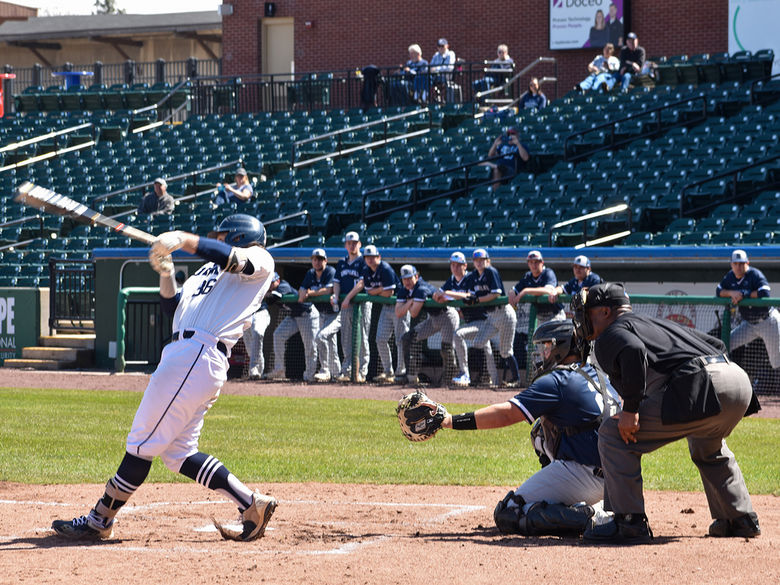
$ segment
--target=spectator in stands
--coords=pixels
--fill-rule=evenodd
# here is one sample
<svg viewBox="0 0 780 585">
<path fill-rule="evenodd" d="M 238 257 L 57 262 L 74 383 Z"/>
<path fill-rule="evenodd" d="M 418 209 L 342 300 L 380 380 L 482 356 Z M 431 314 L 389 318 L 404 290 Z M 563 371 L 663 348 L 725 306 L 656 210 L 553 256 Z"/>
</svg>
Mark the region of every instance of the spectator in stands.
<svg viewBox="0 0 780 585">
<path fill-rule="evenodd" d="M 638 45 L 638 38 L 635 33 L 631 32 L 627 34 L 626 45 L 621 51 L 620 56 L 620 67 L 618 75 L 621 80 L 621 87 L 622 91 L 627 92 L 634 76 L 640 75 L 645 64 L 646 56 L 644 48 Z"/>
<path fill-rule="evenodd" d="M 594 26 L 590 28 L 589 39 L 589 47 L 603 47 L 608 41 L 609 32 L 606 23 L 604 14 L 602 10 L 598 9 L 596 12 Z"/>
<path fill-rule="evenodd" d="M 249 358 L 249 380 L 257 380 L 261 379 L 263 374 L 265 365 L 264 354 L 264 337 L 271 320 L 267 299 L 273 299 L 273 293 L 278 287 L 280 280 L 278 273 L 274 272 L 273 278 L 269 289 L 260 307 L 254 314 L 249 328 L 246 329 L 243 334 L 243 339 L 247 354 Z"/>
<path fill-rule="evenodd" d="M 437 102 L 444 103 L 448 86 L 452 81 L 452 73 L 454 69 L 456 61 L 456 56 L 454 51 L 450 50 L 448 42 L 446 38 L 440 38 L 437 43 L 438 48 L 429 63 L 429 69 L 432 74 L 431 79 L 431 85 L 434 92 L 434 97 Z"/>
<path fill-rule="evenodd" d="M 620 67 L 620 62 L 618 58 L 614 56 L 614 47 L 611 43 L 607 43 L 602 50 L 602 54 L 593 59 L 588 65 L 589 76 L 574 88 L 584 93 L 591 89 L 597 90 L 603 87 L 610 91 L 614 86 L 617 80 L 616 75 Z"/>
<path fill-rule="evenodd" d="M 609 5 L 607 22 L 608 38 L 608 42 L 612 44 L 615 47 L 622 47 L 623 43 L 623 36 L 624 32 L 622 19 L 618 17 L 617 12 L 618 10 L 616 4 L 613 2 Z"/>
<path fill-rule="evenodd" d="M 420 277 L 415 267 L 407 264 L 401 267 L 400 272 L 402 286 L 396 294 L 397 302 L 395 310 L 396 317 L 400 319 L 407 314 L 414 320 L 425 310 L 425 318 L 417 323 L 414 328 L 406 332 L 401 339 L 401 344 L 407 369 L 406 381 L 400 378 L 399 382 L 414 385 L 418 383 L 417 372 L 421 359 L 419 342 L 425 341 L 437 332 L 441 332 L 441 353 L 443 365 L 442 381 L 455 374 L 455 361 L 452 343 L 453 334 L 458 325 L 458 315 L 453 307 L 436 307 L 424 308 L 424 302 L 437 294 L 436 289 Z"/>
<path fill-rule="evenodd" d="M 556 301 L 559 294 L 563 294 L 574 295 L 584 288 L 587 289 L 604 281 L 598 274 L 592 272 L 590 260 L 585 255 L 580 255 L 574 258 L 572 269 L 575 276 L 565 284 L 556 286 L 554 294 L 550 298 L 551 303 Z"/>
<path fill-rule="evenodd" d="M 214 202 L 221 205 L 230 202 L 244 202 L 248 201 L 252 198 L 254 191 L 248 177 L 247 171 L 242 167 L 236 170 L 235 179 L 235 183 L 231 184 L 217 183 L 217 195 Z"/>
<path fill-rule="evenodd" d="M 401 317 L 396 316 L 394 304 L 381 304 L 380 314 L 376 332 L 376 344 L 381 363 L 382 371 L 375 377 L 374 382 L 387 384 L 395 382 L 395 375 L 400 379 L 406 375 L 406 368 L 403 353 L 400 349 L 400 341 L 409 328 L 410 319 L 408 314 Z M 364 248 L 365 267 L 359 281 L 345 299 L 345 303 L 364 290 L 368 295 L 387 298 L 393 296 L 400 282 L 395 272 L 387 262 L 382 260 L 379 252 L 376 246 L 369 245 Z M 389 341 L 394 332 L 398 350 L 395 369 L 394 371 Z"/>
<path fill-rule="evenodd" d="M 306 290 L 302 288 L 297 292 L 286 280 L 281 280 L 276 289 L 272 294 L 279 298 L 285 295 L 297 294 L 298 298 L 297 302 L 287 302 L 282 305 L 289 312 L 278 325 L 273 334 L 274 368 L 268 378 L 272 380 L 283 380 L 287 378 L 285 369 L 286 347 L 287 341 L 297 333 L 300 333 L 305 355 L 305 368 L 302 379 L 306 382 L 314 381 L 314 376 L 317 366 L 317 349 L 314 341 L 318 331 L 319 317 L 318 309 L 310 302 L 304 302 Z"/>
<path fill-rule="evenodd" d="M 473 82 L 473 89 L 475 93 L 486 91 L 496 86 L 503 85 L 514 66 L 514 62 L 508 53 L 508 47 L 505 43 L 497 46 L 497 59 L 486 62 L 486 71 L 487 75 L 483 78 Z M 501 72 L 505 70 L 506 74 Z"/>
<path fill-rule="evenodd" d="M 167 183 L 165 179 L 161 178 L 155 178 L 153 185 L 153 192 L 148 193 L 144 196 L 139 204 L 137 211 L 138 215 L 148 215 L 152 217 L 164 214 L 172 214 L 175 206 L 175 202 L 173 198 L 167 191 Z"/>
<path fill-rule="evenodd" d="M 771 367 L 775 369 L 780 368 L 780 314 L 775 307 L 759 306 L 752 307 L 739 304 L 744 299 L 756 299 L 770 296 L 770 286 L 764 274 L 758 269 L 751 267 L 746 252 L 738 249 L 733 251 L 731 257 L 731 269 L 724 277 L 716 289 L 716 297 L 730 297 L 733 305 L 737 306 L 742 322 L 730 333 L 730 350 L 734 350 L 758 338 L 763 340 Z"/>
<path fill-rule="evenodd" d="M 410 95 L 413 102 L 422 103 L 427 102 L 428 78 L 428 63 L 422 56 L 422 50 L 418 44 L 413 44 L 408 47 L 409 61 L 399 66 L 399 74 L 392 79 L 391 92 L 391 101 L 396 105 L 405 105 L 409 103 Z"/>
<path fill-rule="evenodd" d="M 495 191 L 499 188 L 505 178 L 508 180 L 516 174 L 518 170 L 518 158 L 524 162 L 528 162 L 530 158 L 527 146 L 520 141 L 518 132 L 516 128 L 508 128 L 505 132 L 497 137 L 494 141 L 488 153 L 488 158 L 500 156 L 500 158 L 479 164 L 492 168 L 492 190 Z"/>
<path fill-rule="evenodd" d="M 530 79 L 528 89 L 521 97 L 518 103 L 518 110 L 529 109 L 540 109 L 546 107 L 548 102 L 546 95 L 540 90 L 540 86 L 538 78 L 535 77 Z"/>
<path fill-rule="evenodd" d="M 340 301 L 342 292 L 349 293 L 357 284 L 365 268 L 365 260 L 361 253 L 360 235 L 356 232 L 350 231 L 345 234 L 345 248 L 348 254 L 338 262 L 335 269 L 333 291 L 331 303 L 334 308 L 341 306 L 338 316 L 328 325 L 321 329 L 317 336 L 317 342 L 320 347 L 324 344 L 330 344 L 331 348 L 337 345 L 335 336 L 340 332 L 343 357 L 341 364 L 341 372 L 329 369 L 332 364 L 325 361 L 321 364 L 319 380 L 324 382 L 329 379 L 328 375 L 337 376 L 339 382 L 350 382 L 353 359 L 352 333 L 353 329 L 353 308 L 347 299 Z M 358 359 L 359 371 L 355 373 L 355 381 L 359 383 L 365 382 L 368 370 L 369 358 L 368 336 L 371 319 L 372 303 L 364 303 L 361 308 L 361 321 L 360 330 L 362 335 Z"/>
</svg>

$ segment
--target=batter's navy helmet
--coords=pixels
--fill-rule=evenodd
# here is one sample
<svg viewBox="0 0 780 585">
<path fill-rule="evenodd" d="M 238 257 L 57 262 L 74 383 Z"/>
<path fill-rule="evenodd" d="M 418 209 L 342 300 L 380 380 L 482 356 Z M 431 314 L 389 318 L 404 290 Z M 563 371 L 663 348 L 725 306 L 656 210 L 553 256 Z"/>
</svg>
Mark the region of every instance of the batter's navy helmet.
<svg viewBox="0 0 780 585">
<path fill-rule="evenodd" d="M 265 247 L 266 241 L 266 232 L 262 223 L 256 218 L 246 214 L 235 214 L 225 218 L 217 227 L 214 233 L 226 233 L 225 242 L 232 246 L 239 247 L 247 247 L 253 244 L 258 244 Z"/>
</svg>

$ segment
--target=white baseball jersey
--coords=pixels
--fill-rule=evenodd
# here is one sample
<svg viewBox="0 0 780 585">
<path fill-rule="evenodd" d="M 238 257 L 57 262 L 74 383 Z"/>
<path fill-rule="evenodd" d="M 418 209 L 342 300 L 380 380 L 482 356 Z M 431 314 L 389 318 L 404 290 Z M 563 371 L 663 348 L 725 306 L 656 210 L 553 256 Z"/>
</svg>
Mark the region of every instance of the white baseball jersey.
<svg viewBox="0 0 780 585">
<path fill-rule="evenodd" d="M 274 272 L 274 261 L 268 251 L 259 247 L 254 246 L 243 249 L 255 269 L 253 274 L 249 275 L 226 272 L 212 261 L 199 268 L 184 284 L 173 320 L 173 331 L 196 329 L 209 333 L 226 344 L 228 348 L 232 347 L 242 335 L 253 314 L 257 311 L 271 283 L 270 275 Z"/>
</svg>

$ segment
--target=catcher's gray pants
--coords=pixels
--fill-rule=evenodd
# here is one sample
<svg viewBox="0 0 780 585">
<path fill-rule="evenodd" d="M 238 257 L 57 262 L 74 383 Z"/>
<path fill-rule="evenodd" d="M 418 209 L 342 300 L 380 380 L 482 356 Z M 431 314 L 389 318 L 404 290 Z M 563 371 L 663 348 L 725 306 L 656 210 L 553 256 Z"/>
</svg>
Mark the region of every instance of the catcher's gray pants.
<svg viewBox="0 0 780 585">
<path fill-rule="evenodd" d="M 304 381 L 312 381 L 316 371 L 317 361 L 317 349 L 314 341 L 318 331 L 319 313 L 314 305 L 309 312 L 297 317 L 288 316 L 284 318 L 275 330 L 273 335 L 274 343 L 274 371 L 284 371 L 286 345 L 286 341 L 296 333 L 300 333 L 304 348 L 305 356 L 305 370 L 303 375 Z"/>
<path fill-rule="evenodd" d="M 417 341 L 424 341 L 436 333 L 441 331 L 442 352 L 448 346 L 452 346 L 454 333 L 458 326 L 459 320 L 457 311 L 451 307 L 447 307 L 441 313 L 434 315 L 429 314 L 426 319 L 416 325 L 414 329 L 414 333 Z M 409 353 L 409 361 L 411 362 L 406 364 L 408 369 L 408 374 L 412 375 L 417 373 L 419 362 L 419 356 L 411 353 L 411 339 L 409 339 L 410 346 Z"/>
<path fill-rule="evenodd" d="M 320 313 L 319 331 L 315 339 L 317 348 L 320 365 L 320 373 L 337 376 L 341 369 L 341 363 L 339 357 L 336 333 L 339 329 L 341 324 L 340 313 Z"/>
<path fill-rule="evenodd" d="M 531 476 L 520 486 L 515 490 L 516 494 L 522 496 L 527 504 L 544 501 L 551 504 L 559 503 L 570 506 L 582 502 L 592 505 L 602 500 L 604 493 L 604 479 L 594 473 L 594 467 L 573 461 L 555 460 Z"/>
<path fill-rule="evenodd" d="M 606 418 L 599 429 L 598 447 L 605 477 L 605 509 L 624 514 L 645 513 L 642 487 L 641 456 L 682 438 L 687 438 L 691 458 L 699 470 L 712 517 L 716 519 L 733 519 L 753 512 L 750 498 L 739 466 L 724 440 L 742 419 L 752 398 L 752 388 L 748 375 L 735 363 L 715 363 L 706 366 L 722 409 L 719 414 L 692 422 L 664 425 L 661 421 L 661 408 L 663 393 L 666 387 L 666 378 L 658 378 L 648 385 L 646 398 L 639 404 L 639 429 L 635 436 L 638 442 L 625 444 L 618 433 L 617 418 Z"/>
<path fill-rule="evenodd" d="M 517 321 L 517 313 L 509 304 L 501 305 L 488 312 L 487 316 L 487 320 L 495 329 L 497 335 L 499 351 L 502 358 L 506 358 L 513 355 L 513 348 L 514 334 Z"/>
<path fill-rule="evenodd" d="M 756 324 L 752 324 L 744 320 L 731 332 L 730 343 L 730 349 L 733 350 L 749 343 L 757 338 L 762 338 L 769 358 L 770 364 L 773 369 L 780 367 L 780 313 L 775 308 L 771 308 L 767 317 Z"/>
<path fill-rule="evenodd" d="M 259 375 L 263 373 L 265 364 L 263 350 L 263 344 L 265 332 L 271 321 L 270 313 L 266 308 L 253 314 L 250 326 L 243 332 L 243 339 L 250 362 L 250 371 L 256 368 Z"/>
<path fill-rule="evenodd" d="M 353 313 L 355 305 L 353 305 L 348 308 L 340 311 L 340 325 L 342 349 L 344 355 L 341 367 L 341 373 L 344 375 L 349 375 L 352 365 L 352 356 L 353 352 L 352 343 Z M 361 308 L 361 321 L 360 326 L 361 344 L 359 356 L 360 375 L 364 380 L 367 376 L 370 353 L 368 340 L 371 317 L 372 303 L 362 303 Z M 337 321 L 335 321 L 328 327 L 332 328 Z"/>
<path fill-rule="evenodd" d="M 392 355 L 389 343 L 391 335 L 395 334 L 397 353 L 395 373 L 400 376 L 406 374 L 406 366 L 401 345 L 401 338 L 409 330 L 410 322 L 410 315 L 407 313 L 400 319 L 395 316 L 395 305 L 382 305 L 376 332 L 376 339 L 377 351 L 379 355 L 383 372 L 389 376 L 393 376 L 394 372 L 392 361 Z"/>
<path fill-rule="evenodd" d="M 461 373 L 469 373 L 467 341 L 471 340 L 473 347 L 483 350 L 488 371 L 492 384 L 498 384 L 499 380 L 496 366 L 493 355 L 490 339 L 494 333 L 496 328 L 486 319 L 467 323 L 458 329 L 453 336 L 453 343 Z"/>
</svg>

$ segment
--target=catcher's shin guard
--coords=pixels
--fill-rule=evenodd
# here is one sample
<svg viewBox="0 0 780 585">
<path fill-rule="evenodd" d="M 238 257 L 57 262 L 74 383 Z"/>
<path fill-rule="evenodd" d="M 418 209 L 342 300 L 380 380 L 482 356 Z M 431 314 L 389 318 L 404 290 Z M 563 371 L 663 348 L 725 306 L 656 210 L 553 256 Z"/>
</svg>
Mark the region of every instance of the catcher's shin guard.
<svg viewBox="0 0 780 585">
<path fill-rule="evenodd" d="M 494 510 L 494 522 L 501 533 L 506 534 L 519 534 L 519 525 L 520 519 L 523 515 L 524 499 L 513 491 L 509 491 L 505 497 L 497 504 Z"/>
<path fill-rule="evenodd" d="M 527 512 L 519 521 L 519 533 L 530 536 L 537 535 L 558 535 L 563 536 L 567 535 L 574 536 L 582 534 L 587 527 L 591 518 L 595 512 L 593 507 L 586 505 L 568 506 L 561 504 L 552 504 L 545 502 L 539 502 L 533 504 Z"/>
</svg>

